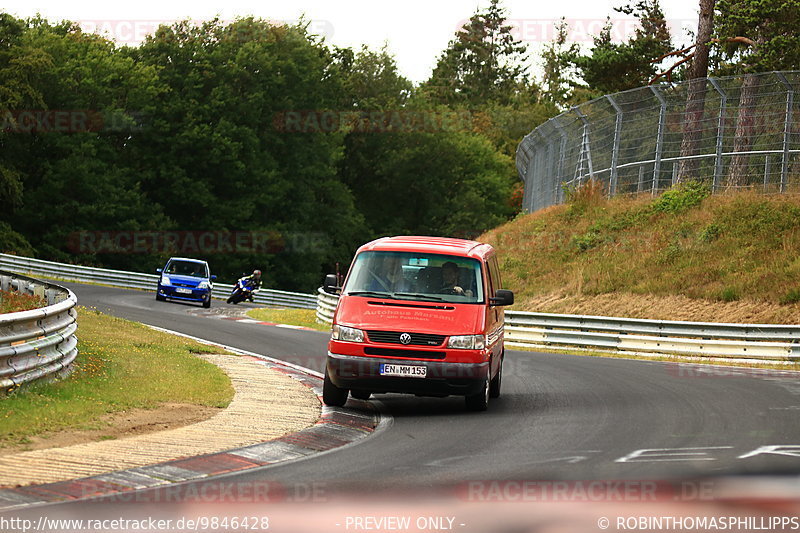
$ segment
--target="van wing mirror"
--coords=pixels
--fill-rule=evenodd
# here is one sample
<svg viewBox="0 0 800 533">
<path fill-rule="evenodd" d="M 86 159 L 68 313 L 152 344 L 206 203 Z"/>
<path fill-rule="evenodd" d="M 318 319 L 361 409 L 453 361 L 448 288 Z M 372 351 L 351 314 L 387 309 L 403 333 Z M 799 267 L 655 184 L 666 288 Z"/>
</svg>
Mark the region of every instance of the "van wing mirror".
<svg viewBox="0 0 800 533">
<path fill-rule="evenodd" d="M 495 296 L 489 299 L 491 305 L 496 306 L 503 306 L 512 305 L 514 302 L 514 293 L 509 290 L 499 289 L 495 292 Z"/>
<path fill-rule="evenodd" d="M 156 271 L 158 273 L 162 273 L 163 268 L 162 270 L 162 268 L 157 268 Z"/>
<path fill-rule="evenodd" d="M 334 274 L 328 274 L 325 278 L 323 285 L 323 289 L 326 293 L 333 294 L 338 294 L 341 288 L 338 284 L 337 276 Z"/>
<path fill-rule="evenodd" d="M 217 279 L 217 276 L 215 275 L 211 275 L 210 279 L 213 281 Z"/>
</svg>

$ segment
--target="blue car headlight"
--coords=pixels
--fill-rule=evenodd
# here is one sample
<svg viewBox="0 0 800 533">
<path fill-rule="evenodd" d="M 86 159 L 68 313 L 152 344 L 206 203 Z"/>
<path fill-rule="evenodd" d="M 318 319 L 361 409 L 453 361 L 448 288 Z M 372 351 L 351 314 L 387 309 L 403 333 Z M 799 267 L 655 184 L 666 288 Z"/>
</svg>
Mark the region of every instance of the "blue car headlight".
<svg viewBox="0 0 800 533">
<path fill-rule="evenodd" d="M 209 289 L 210 287 L 210 283 L 207 281 L 202 281 L 198 284 L 197 288 L 200 289 Z"/>
<path fill-rule="evenodd" d="M 171 285 L 171 281 L 169 277 L 165 275 L 162 275 L 160 282 L 161 285 Z"/>
</svg>

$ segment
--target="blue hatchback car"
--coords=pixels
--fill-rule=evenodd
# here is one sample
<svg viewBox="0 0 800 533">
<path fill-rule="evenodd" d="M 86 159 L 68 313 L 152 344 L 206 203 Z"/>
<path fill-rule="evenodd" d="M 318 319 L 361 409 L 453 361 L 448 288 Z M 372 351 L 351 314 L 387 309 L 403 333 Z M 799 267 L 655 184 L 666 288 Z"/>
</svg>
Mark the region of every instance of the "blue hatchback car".
<svg viewBox="0 0 800 533">
<path fill-rule="evenodd" d="M 202 303 L 203 307 L 209 308 L 211 304 L 211 297 L 215 275 L 210 275 L 210 270 L 207 261 L 187 258 L 174 257 L 169 259 L 164 267 L 156 270 L 161 274 L 158 283 L 156 299 L 160 301 L 172 299 Z"/>
</svg>

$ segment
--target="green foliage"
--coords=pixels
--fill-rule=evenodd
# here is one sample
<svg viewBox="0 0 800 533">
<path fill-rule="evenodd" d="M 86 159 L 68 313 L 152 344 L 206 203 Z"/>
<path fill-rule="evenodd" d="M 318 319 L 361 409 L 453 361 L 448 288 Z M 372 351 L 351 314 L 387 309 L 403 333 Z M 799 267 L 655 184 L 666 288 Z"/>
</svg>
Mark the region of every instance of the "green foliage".
<svg viewBox="0 0 800 533">
<path fill-rule="evenodd" d="M 712 242 L 720 237 L 722 231 L 718 223 L 711 223 L 704 228 L 699 234 L 698 239 L 701 242 L 707 243 Z"/>
<path fill-rule="evenodd" d="M 589 89 L 597 96 L 626 90 L 646 85 L 657 72 L 658 64 L 655 60 L 672 49 L 671 36 L 665 17 L 658 0 L 638 0 L 615 10 L 628 15 L 633 15 L 639 23 L 634 35 L 624 43 L 612 42 L 610 17 L 599 35 L 594 38 L 594 45 L 589 55 L 579 56 L 575 55 L 572 60 Z"/>
<path fill-rule="evenodd" d="M 605 240 L 601 236 L 599 231 L 595 228 L 591 228 L 588 232 L 573 236 L 572 240 L 572 244 L 577 248 L 579 252 L 584 252 L 597 246 Z"/>
<path fill-rule="evenodd" d="M 0 253 L 9 253 L 29 257 L 33 255 L 34 251 L 32 246 L 23 235 L 13 230 L 10 225 L 4 222 L 0 221 Z"/>
<path fill-rule="evenodd" d="M 530 90 L 525 73 L 525 47 L 521 41 L 514 37 L 511 26 L 506 23 L 506 16 L 498 0 L 492 0 L 485 11 L 478 10 L 458 32 L 440 57 L 430 79 L 421 87 L 432 101 L 443 104 L 468 104 L 474 106 L 488 103 L 509 104 L 520 92 L 524 93 Z"/>
<path fill-rule="evenodd" d="M 566 106 L 569 101 L 573 90 L 571 82 L 575 74 L 575 60 L 579 57 L 580 47 L 575 43 L 567 44 L 568 34 L 568 25 L 564 17 L 555 25 L 555 38 L 545 46 L 541 53 L 543 72 L 543 90 L 545 99 L 562 108 Z"/>
<path fill-rule="evenodd" d="M 719 294 L 718 299 L 724 302 L 729 302 L 738 301 L 740 298 L 739 291 L 734 287 L 725 287 Z"/>
<path fill-rule="evenodd" d="M 716 7 L 714 35 L 723 42 L 717 49 L 715 74 L 720 75 L 785 70 L 795 70 L 800 68 L 800 33 L 796 30 L 800 24 L 800 3 L 795 1 L 777 0 L 717 0 Z M 753 41 L 753 45 L 728 40 L 737 37 L 744 37 Z"/>
<path fill-rule="evenodd" d="M 779 299 L 779 303 L 786 305 L 800 303 L 800 289 L 796 288 L 793 288 L 788 291 Z"/>
<path fill-rule="evenodd" d="M 256 267 L 265 272 L 265 286 L 311 292 L 337 261 L 346 266 L 357 246 L 375 236 L 398 232 L 470 236 L 505 221 L 516 212 L 511 200 L 517 178 L 512 158 L 518 139 L 558 110 L 550 103 L 537 104 L 538 90 L 523 77 L 521 44 L 512 37 L 497 1 L 475 17 L 460 36 L 480 36 L 480 44 L 462 40 L 450 57 L 464 66 L 462 104 L 482 103 L 473 109 L 444 106 L 399 74 L 389 50 L 331 48 L 309 33 L 304 24 L 280 25 L 249 17 L 226 24 L 216 20 L 197 25 L 187 21 L 161 27 L 138 48 L 119 47 L 105 38 L 83 32 L 73 23 L 52 24 L 40 18 L 20 20 L 0 12 L 0 110 L 71 110 L 88 113 L 97 119 L 89 129 L 64 131 L 0 129 L 0 248 L 17 253 L 128 270 L 151 271 L 163 262 L 165 252 L 143 254 L 93 253 L 72 248 L 77 232 L 188 231 L 251 231 L 275 234 L 286 246 L 271 253 L 212 254 L 207 258 L 221 281 L 229 281 Z M 403 118 L 415 112 L 427 118 L 456 117 L 452 125 L 440 129 L 360 131 L 346 120 L 332 128 L 320 128 L 319 116 L 328 111 L 384 112 Z M 318 120 L 310 127 L 292 130 L 285 119 L 291 113 L 305 113 Z"/>
<path fill-rule="evenodd" d="M 652 202 L 652 209 L 654 212 L 667 213 L 679 213 L 696 206 L 700 204 L 704 199 L 710 195 L 710 189 L 707 184 L 697 181 L 689 181 L 678 184 L 665 192 Z"/>
</svg>

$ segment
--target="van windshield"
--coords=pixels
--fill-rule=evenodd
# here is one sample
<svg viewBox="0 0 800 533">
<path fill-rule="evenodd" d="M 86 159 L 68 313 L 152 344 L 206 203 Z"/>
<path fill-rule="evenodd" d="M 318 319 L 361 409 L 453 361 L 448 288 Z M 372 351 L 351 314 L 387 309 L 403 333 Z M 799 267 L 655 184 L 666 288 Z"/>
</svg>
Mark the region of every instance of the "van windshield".
<svg viewBox="0 0 800 533">
<path fill-rule="evenodd" d="M 474 259 L 456 256 L 407 252 L 397 252 L 369 251 L 360 253 L 356 258 L 343 291 L 344 294 L 356 296 L 389 298 L 396 299 L 478 304 L 484 302 L 483 286 L 480 261 Z"/>
</svg>

